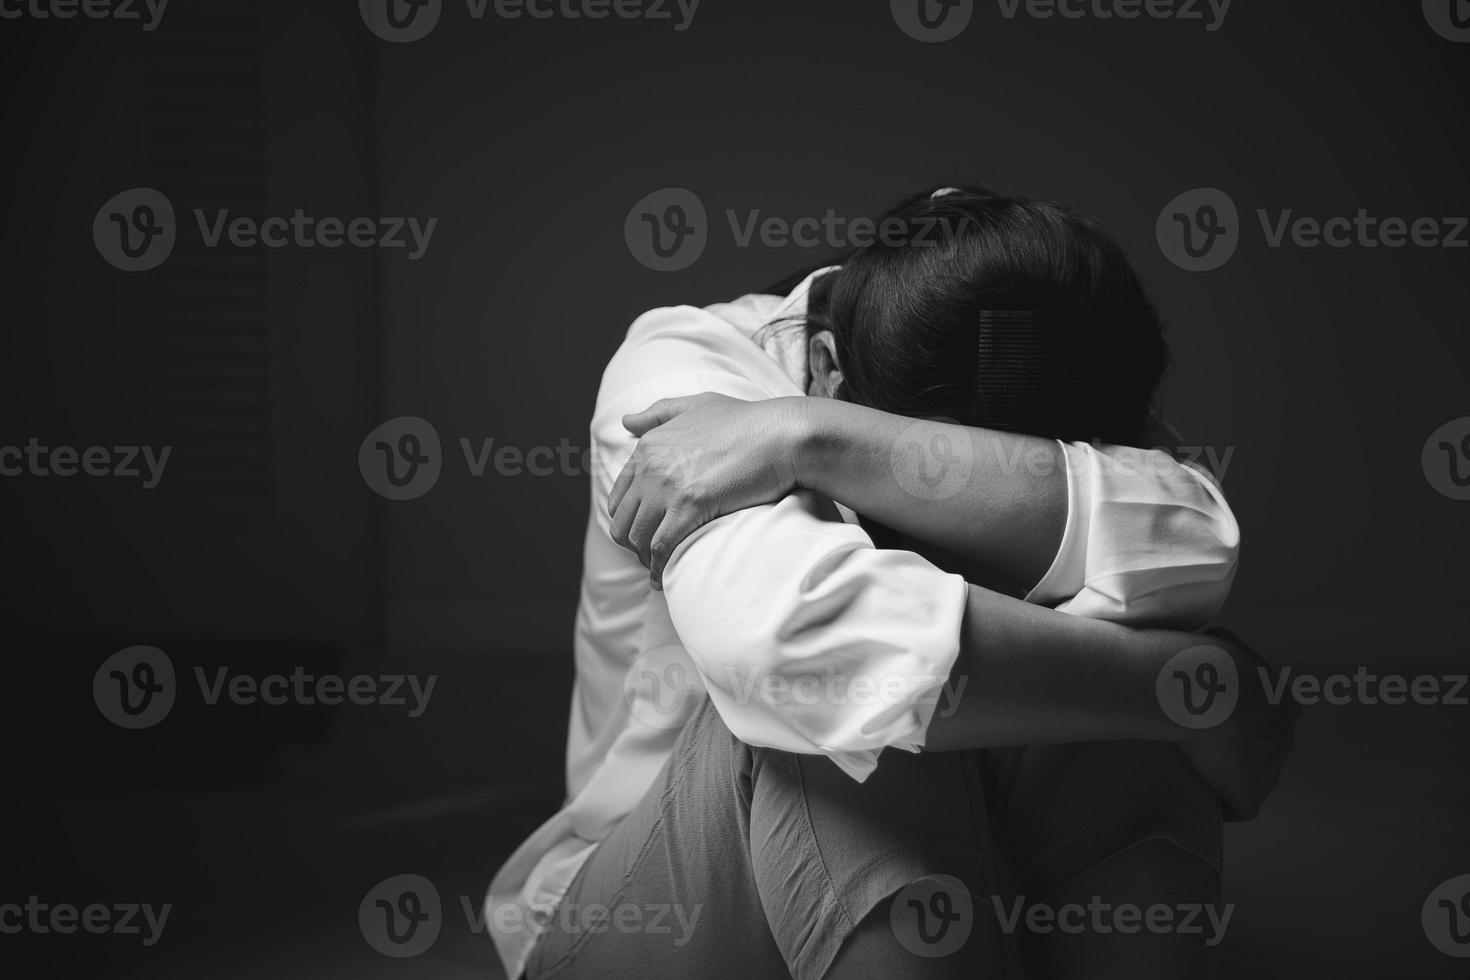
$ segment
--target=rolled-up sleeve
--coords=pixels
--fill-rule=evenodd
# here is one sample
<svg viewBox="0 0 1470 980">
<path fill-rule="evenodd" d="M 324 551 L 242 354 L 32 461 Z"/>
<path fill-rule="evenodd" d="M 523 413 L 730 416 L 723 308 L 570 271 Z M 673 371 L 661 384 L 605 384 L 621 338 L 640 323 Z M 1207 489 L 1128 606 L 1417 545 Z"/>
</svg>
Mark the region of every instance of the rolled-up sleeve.
<svg viewBox="0 0 1470 980">
<path fill-rule="evenodd" d="M 1049 572 L 1026 599 L 1070 613 L 1119 623 L 1195 629 L 1206 625 L 1225 603 L 1239 562 L 1240 528 L 1219 487 L 1210 476 L 1162 451 L 1078 443 L 1063 444 L 1067 465 L 1069 508 L 1063 541 Z"/>
<path fill-rule="evenodd" d="M 713 703 L 732 732 L 748 744 L 829 757 L 857 781 L 871 774 L 884 747 L 920 750 L 957 656 L 968 587 L 960 576 L 947 573 L 913 552 L 879 549 L 859 526 L 844 523 L 832 503 L 809 493 L 796 493 L 774 504 L 742 510 L 705 525 L 677 547 L 664 571 L 662 602 Z M 711 391 L 751 400 L 803 393 L 757 345 L 707 312 L 686 307 L 655 311 L 639 319 L 605 373 L 592 425 L 594 518 L 602 534 L 608 534 L 606 503 L 612 483 L 637 444 L 620 419 L 658 399 Z"/>
<path fill-rule="evenodd" d="M 964 579 L 942 571 L 915 553 L 878 549 L 860 527 L 842 523 L 829 502 L 802 492 L 770 505 L 738 512 L 706 525 L 676 550 L 665 572 L 664 585 L 672 621 L 706 682 L 709 694 L 732 733 L 749 744 L 829 757 L 856 780 L 867 778 L 884 746 L 919 751 L 958 654 L 960 629 L 968 594 Z"/>
</svg>

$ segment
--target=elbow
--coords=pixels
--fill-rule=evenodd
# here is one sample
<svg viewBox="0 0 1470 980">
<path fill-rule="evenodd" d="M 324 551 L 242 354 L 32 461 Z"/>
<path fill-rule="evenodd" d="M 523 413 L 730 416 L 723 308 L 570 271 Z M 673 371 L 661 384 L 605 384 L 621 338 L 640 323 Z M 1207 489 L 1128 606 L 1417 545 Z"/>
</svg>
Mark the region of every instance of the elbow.
<svg viewBox="0 0 1470 980">
<path fill-rule="evenodd" d="M 789 567 L 784 574 L 771 568 L 759 601 L 738 602 L 730 591 L 688 602 L 671 593 L 670 611 L 677 631 L 704 679 L 707 690 L 732 733 L 746 743 L 798 753 L 827 755 L 848 769 L 847 760 L 891 746 L 918 747 L 958 654 L 959 627 L 966 596 L 963 580 L 942 573 L 915 556 L 843 548 L 820 560 Z"/>
<path fill-rule="evenodd" d="M 1203 626 L 1218 613 L 1228 597 L 1239 566 L 1241 542 L 1240 529 L 1229 509 L 1225 509 L 1209 530 L 1202 535 L 1195 564 L 1183 585 L 1193 586 L 1198 595 L 1192 611 Z"/>
<path fill-rule="evenodd" d="M 1212 479 L 1190 467 L 1185 467 L 1198 484 L 1198 495 L 1192 505 L 1176 512 L 1181 519 L 1180 526 L 1162 536 L 1163 541 L 1174 540 L 1178 545 L 1168 549 L 1176 558 L 1171 562 L 1166 559 L 1160 599 L 1172 624 L 1185 629 L 1202 629 L 1216 617 L 1227 600 L 1239 567 L 1242 535 L 1239 522 L 1219 487 Z"/>
</svg>

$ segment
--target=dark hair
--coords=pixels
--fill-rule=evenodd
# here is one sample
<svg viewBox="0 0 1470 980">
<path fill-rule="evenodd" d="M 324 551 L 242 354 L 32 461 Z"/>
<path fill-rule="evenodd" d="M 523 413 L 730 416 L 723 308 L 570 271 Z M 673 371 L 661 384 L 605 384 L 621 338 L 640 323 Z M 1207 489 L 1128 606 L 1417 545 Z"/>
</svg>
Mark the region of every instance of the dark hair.
<svg viewBox="0 0 1470 980">
<path fill-rule="evenodd" d="M 910 417 L 948 417 L 965 424 L 1056 438 L 1137 443 L 1168 360 L 1162 325 L 1142 284 L 1120 247 L 1098 219 L 1062 205 L 967 187 L 935 197 L 927 190 L 901 202 L 880 219 L 878 240 L 843 257 L 840 271 L 820 277 L 812 286 L 806 332 L 832 331 L 844 380 L 838 398 Z M 788 293 L 802 276 L 773 288 Z"/>
</svg>

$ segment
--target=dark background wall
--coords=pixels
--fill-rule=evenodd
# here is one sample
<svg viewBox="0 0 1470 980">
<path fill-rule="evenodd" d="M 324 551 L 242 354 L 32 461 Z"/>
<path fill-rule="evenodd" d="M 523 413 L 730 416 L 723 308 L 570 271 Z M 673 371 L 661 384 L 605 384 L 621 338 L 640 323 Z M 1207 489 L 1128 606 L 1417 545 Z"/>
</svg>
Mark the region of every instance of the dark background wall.
<svg viewBox="0 0 1470 980">
<path fill-rule="evenodd" d="M 582 437 L 599 371 L 633 317 L 650 306 L 729 299 L 825 255 L 822 250 L 737 248 L 724 209 L 785 217 L 874 214 L 896 197 L 939 180 L 967 178 L 1088 208 L 1111 220 L 1168 316 L 1177 367 L 1166 392 L 1170 419 L 1197 443 L 1235 451 L 1226 479 L 1247 535 L 1237 603 L 1339 603 L 1368 595 L 1381 602 L 1448 605 L 1465 593 L 1467 571 L 1457 555 L 1470 512 L 1435 494 L 1422 477 L 1419 452 L 1432 429 L 1463 413 L 1468 251 L 1268 248 L 1255 209 L 1304 215 L 1446 216 L 1470 211 L 1462 175 L 1470 142 L 1459 105 L 1467 78 L 1466 50 L 1432 34 L 1415 4 L 1306 2 L 1235 5 L 1220 31 L 1175 21 L 1006 20 L 984 3 L 965 36 L 941 45 L 916 44 L 897 30 L 884 4 L 705 4 L 688 32 L 647 23 L 472 22 L 452 6 L 431 37 L 381 53 L 385 206 L 445 217 L 435 260 L 386 270 L 389 405 L 455 431 L 531 444 Z M 459 603 L 567 597 L 574 582 L 581 484 L 456 480 L 449 475 L 426 506 L 391 514 L 395 598 L 427 594 Z M 1215 273 L 1189 274 L 1167 263 L 1154 241 L 1155 218 L 1175 195 L 1200 186 L 1227 190 L 1249 224 L 1236 258 Z M 660 275 L 636 263 L 623 245 L 623 218 L 643 195 L 670 185 L 695 190 L 712 214 L 711 246 L 689 271 Z"/>
<path fill-rule="evenodd" d="M 1437 36 L 1417 3 L 1236 2 L 1218 31 L 1198 21 L 1005 18 L 985 2 L 959 39 L 922 45 L 902 33 L 885 3 L 704 1 L 687 31 L 668 21 L 477 20 L 451 1 L 427 38 L 391 45 L 368 32 L 353 3 L 173 2 L 156 32 L 110 22 L 0 20 L 3 115 L 0 445 L 171 443 L 174 467 L 155 492 L 112 479 L 0 478 L 0 635 L 13 682 L 7 726 L 21 829 L 11 856 L 13 889 L 83 897 L 146 892 L 179 905 L 168 942 L 144 951 L 97 937 L 25 948 L 72 967 L 104 959 L 117 974 L 196 970 L 228 950 L 241 975 L 292 968 L 313 976 L 403 968 L 366 948 L 352 925 L 356 901 L 374 881 L 406 869 L 434 876 L 446 894 L 477 895 L 505 853 L 556 806 L 586 482 L 580 475 L 471 476 L 458 445 L 582 446 L 599 374 L 632 318 L 652 306 L 725 300 L 829 257 L 830 250 L 737 245 L 724 214 L 859 218 L 931 182 L 971 180 L 1086 207 L 1112 223 L 1168 317 L 1176 368 L 1165 389 L 1169 418 L 1195 443 L 1232 453 L 1224 484 L 1245 529 L 1244 563 L 1226 619 L 1276 660 L 1315 670 L 1463 671 L 1470 504 L 1436 493 L 1420 461 L 1427 438 L 1466 408 L 1468 250 L 1269 247 L 1255 211 L 1311 216 L 1448 217 L 1468 215 L 1470 47 Z M 1289 779 L 1262 821 L 1232 830 L 1233 966 L 1260 976 L 1454 976 L 1417 924 L 1423 895 L 1470 864 L 1465 842 L 1464 709 L 1356 707 L 1311 712 Z M 181 709 L 155 730 L 118 732 L 86 695 L 96 666 L 112 651 L 143 642 L 165 648 L 177 664 L 438 673 L 433 710 L 413 721 L 367 709 Z M 130 186 L 158 186 L 179 209 L 232 207 L 244 213 L 438 218 L 427 255 L 411 262 L 403 250 L 203 250 L 185 217 L 176 257 L 154 272 L 125 274 L 100 259 L 89 230 L 103 201 Z M 430 421 L 445 447 L 439 482 L 417 500 L 383 501 L 358 473 L 359 443 L 375 425 L 404 414 Z M 709 248 L 683 272 L 651 272 L 629 252 L 623 226 L 634 203 L 665 186 L 694 190 L 711 215 Z M 1240 248 L 1221 270 L 1190 274 L 1167 261 L 1154 236 L 1164 205 L 1199 186 L 1224 189 L 1241 210 Z M 460 928 L 436 947 L 440 971 L 490 971 L 485 939 Z"/>
</svg>

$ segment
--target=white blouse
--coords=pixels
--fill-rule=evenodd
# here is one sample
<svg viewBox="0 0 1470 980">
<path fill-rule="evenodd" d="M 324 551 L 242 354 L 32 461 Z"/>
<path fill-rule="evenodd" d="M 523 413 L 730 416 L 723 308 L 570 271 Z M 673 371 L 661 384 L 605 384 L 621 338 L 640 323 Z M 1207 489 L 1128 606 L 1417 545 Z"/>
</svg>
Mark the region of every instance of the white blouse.
<svg viewBox="0 0 1470 980">
<path fill-rule="evenodd" d="M 747 400 L 804 394 L 805 371 L 799 327 L 753 340 L 767 323 L 804 313 L 811 278 L 788 297 L 752 296 L 707 308 L 679 307 L 655 310 L 637 319 L 604 373 L 591 426 L 594 465 L 574 647 L 576 670 L 567 753 L 568 802 L 510 856 L 490 886 L 485 919 L 510 977 L 519 976 L 535 940 L 591 849 L 638 803 L 665 762 L 681 726 L 707 694 L 735 735 L 749 744 L 829 757 L 855 779 L 866 779 L 886 746 L 918 751 L 958 653 L 967 584 L 912 552 L 878 549 L 849 513 L 807 491 L 724 517 L 701 528 L 676 550 L 665 569 L 663 593 L 653 591 L 639 558 L 612 542 L 606 505 L 612 485 L 637 442 L 620 420 L 661 398 L 712 391 Z M 1159 452 L 1065 443 L 1069 512 L 1059 554 L 1027 599 L 1068 612 L 1122 623 L 1200 626 L 1216 613 L 1227 595 L 1239 555 L 1239 528 L 1218 487 L 1203 472 Z"/>
</svg>

